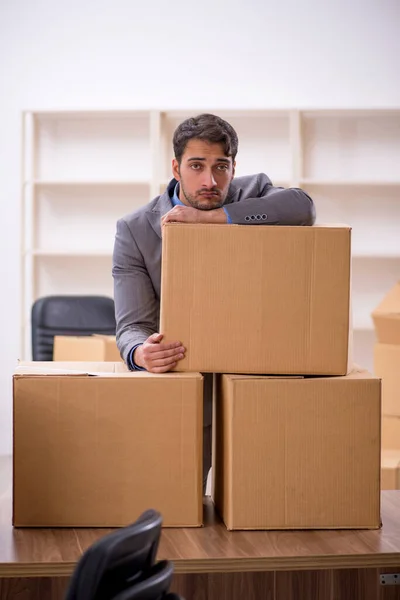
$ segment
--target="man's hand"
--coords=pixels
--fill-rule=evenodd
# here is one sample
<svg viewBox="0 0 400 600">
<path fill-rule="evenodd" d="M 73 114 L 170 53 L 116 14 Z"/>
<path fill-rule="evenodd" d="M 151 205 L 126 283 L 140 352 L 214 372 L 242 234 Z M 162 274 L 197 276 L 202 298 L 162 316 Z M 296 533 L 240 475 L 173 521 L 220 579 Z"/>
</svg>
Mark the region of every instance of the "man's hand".
<svg viewBox="0 0 400 600">
<path fill-rule="evenodd" d="M 212 224 L 213 223 L 226 223 L 227 221 L 226 213 L 222 208 L 209 210 L 201 210 L 191 207 L 177 205 L 162 217 L 161 221 L 161 225 L 171 222 Z"/>
<path fill-rule="evenodd" d="M 145 369 L 149 372 L 156 373 L 163 373 L 168 371 L 175 367 L 178 361 L 184 358 L 185 353 L 185 349 L 180 342 L 162 343 L 163 334 L 155 333 L 148 338 L 142 345 L 137 347 L 134 352 L 133 359 L 136 365 Z"/>
</svg>

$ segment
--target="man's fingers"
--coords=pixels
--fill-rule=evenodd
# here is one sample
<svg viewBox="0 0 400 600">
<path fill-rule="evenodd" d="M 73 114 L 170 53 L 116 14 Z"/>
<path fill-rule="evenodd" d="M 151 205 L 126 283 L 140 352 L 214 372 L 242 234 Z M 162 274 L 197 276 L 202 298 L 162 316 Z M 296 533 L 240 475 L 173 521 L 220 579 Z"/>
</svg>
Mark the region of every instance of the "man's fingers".
<svg viewBox="0 0 400 600">
<path fill-rule="evenodd" d="M 148 343 L 160 343 L 163 338 L 163 334 L 159 333 L 155 333 L 150 336 L 149 337 L 147 340 Z"/>
<path fill-rule="evenodd" d="M 149 372 L 156 373 L 163 373 L 167 372 L 177 365 L 175 364 L 177 363 L 172 363 L 166 366 L 156 367 L 149 368 L 148 370 Z"/>
<path fill-rule="evenodd" d="M 170 365 L 174 365 L 182 358 L 178 357 L 167 357 L 165 358 L 161 358 L 154 360 L 151 361 L 152 368 L 153 367 L 162 367 Z"/>
<path fill-rule="evenodd" d="M 153 352 L 149 353 L 148 357 L 147 358 L 151 361 L 159 360 L 161 359 L 175 357 L 175 360 L 178 360 L 182 358 L 184 354 L 184 349 L 177 348 L 179 349 L 174 349 L 163 351 Z"/>
<path fill-rule="evenodd" d="M 146 347 L 146 351 L 150 353 L 157 353 L 172 350 L 174 350 L 179 351 L 176 349 L 181 348 L 180 352 L 185 351 L 185 350 L 181 344 L 180 342 L 173 342 L 169 343 L 164 343 L 150 344 Z"/>
</svg>

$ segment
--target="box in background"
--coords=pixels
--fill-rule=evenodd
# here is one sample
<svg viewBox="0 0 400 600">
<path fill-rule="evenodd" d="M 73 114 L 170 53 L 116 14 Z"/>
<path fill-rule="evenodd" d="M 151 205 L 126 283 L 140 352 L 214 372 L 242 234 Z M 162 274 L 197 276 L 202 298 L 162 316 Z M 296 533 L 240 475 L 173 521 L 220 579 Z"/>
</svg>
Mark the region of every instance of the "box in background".
<svg viewBox="0 0 400 600">
<path fill-rule="evenodd" d="M 388 293 L 372 313 L 372 317 L 378 342 L 384 344 L 400 345 L 400 280 Z"/>
<path fill-rule="evenodd" d="M 382 434 L 381 443 L 382 449 L 389 450 L 400 450 L 400 417 L 392 416 L 387 416 L 383 415 L 382 418 Z"/>
<path fill-rule="evenodd" d="M 381 381 L 364 371 L 355 371 L 345 377 L 325 378 L 277 378 L 226 375 L 220 376 L 216 400 L 215 451 L 213 466 L 213 493 L 216 505 L 228 529 L 305 529 L 378 528 L 380 524 L 380 403 Z"/>
<path fill-rule="evenodd" d="M 381 473 L 381 490 L 400 490 L 400 450 L 382 450 Z"/>
<path fill-rule="evenodd" d="M 108 362 L 121 361 L 120 354 L 116 344 L 116 340 L 115 336 L 111 336 L 97 334 L 89 336 L 55 336 L 54 340 L 53 361 L 83 361 L 87 362 L 104 361 Z"/>
<path fill-rule="evenodd" d="M 372 313 L 376 336 L 378 342 L 375 346 L 374 355 L 374 368 L 375 374 L 382 378 L 382 407 L 383 415 L 388 416 L 400 416 L 400 282 L 398 282 L 388 293 Z"/>
<path fill-rule="evenodd" d="M 185 360 L 179 361 L 175 370 L 226 373 L 243 373 L 344 375 L 348 372 L 349 352 L 350 269 L 350 228 L 344 226 L 284 227 L 167 224 L 163 229 L 163 248 L 160 328 L 167 340 L 183 342 L 187 349 Z"/>
<path fill-rule="evenodd" d="M 68 370 L 63 374 L 51 363 L 22 363 L 14 376 L 14 439 L 13 526 L 40 527 L 115 527 L 130 524 L 145 510 L 151 507 L 161 511 L 164 527 L 200 526 L 202 522 L 202 491 L 203 379 L 200 374 L 176 374 L 155 375 L 144 372 L 128 373 L 122 364 L 90 363 L 60 363 Z M 93 377 L 87 373 L 99 373 Z"/>
<path fill-rule="evenodd" d="M 400 345 L 377 343 L 374 348 L 374 373 L 382 379 L 382 410 L 384 415 L 391 416 L 400 416 Z"/>
</svg>

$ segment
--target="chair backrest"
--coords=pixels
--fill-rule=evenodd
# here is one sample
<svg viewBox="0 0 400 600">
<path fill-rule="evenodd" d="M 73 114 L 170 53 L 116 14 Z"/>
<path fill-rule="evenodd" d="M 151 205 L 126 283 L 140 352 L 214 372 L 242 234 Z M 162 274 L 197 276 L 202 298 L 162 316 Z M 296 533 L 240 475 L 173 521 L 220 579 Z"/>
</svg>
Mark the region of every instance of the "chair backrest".
<svg viewBox="0 0 400 600">
<path fill-rule="evenodd" d="M 51 361 L 53 357 L 54 335 L 65 335 L 82 336 L 96 333 L 108 335 L 115 335 L 116 327 L 114 302 L 112 298 L 100 296 L 48 296 L 38 299 L 33 305 L 31 313 L 32 337 L 32 357 L 34 361 Z"/>
<path fill-rule="evenodd" d="M 144 574 L 144 578 L 138 582 L 134 582 L 125 590 L 113 597 L 113 600 L 159 600 L 164 599 L 168 591 L 172 581 L 174 567 L 172 563 L 168 561 L 160 561 Z"/>
<path fill-rule="evenodd" d="M 155 562 L 161 532 L 162 518 L 158 511 L 150 510 L 144 513 L 131 525 L 106 535 L 90 547 L 83 555 L 78 563 L 72 576 L 65 600 L 108 600 L 127 587 L 127 581 L 140 577 L 141 573 L 148 570 Z"/>
</svg>

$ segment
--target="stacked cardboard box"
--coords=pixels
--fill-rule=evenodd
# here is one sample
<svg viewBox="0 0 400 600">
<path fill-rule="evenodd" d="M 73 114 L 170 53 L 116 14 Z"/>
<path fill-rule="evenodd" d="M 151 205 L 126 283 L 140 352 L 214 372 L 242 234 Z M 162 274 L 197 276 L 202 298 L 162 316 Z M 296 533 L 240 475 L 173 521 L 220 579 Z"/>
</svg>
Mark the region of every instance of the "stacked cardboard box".
<svg viewBox="0 0 400 600">
<path fill-rule="evenodd" d="M 379 380 L 360 370 L 343 377 L 327 378 L 278 378 L 231 375 L 222 375 L 216 409 L 215 502 L 229 529 L 378 528 L 380 521 L 379 502 L 380 384 Z"/>
<path fill-rule="evenodd" d="M 323 375 L 345 375 L 348 369 L 350 252 L 350 229 L 346 227 L 270 227 L 172 224 L 164 227 L 160 327 L 167 339 L 183 341 L 187 348 L 186 357 L 175 367 L 181 371 L 232 373 Z"/>
<path fill-rule="evenodd" d="M 150 506 L 162 512 L 164 526 L 200 526 L 202 522 L 202 376 L 198 374 L 179 374 L 153 375 L 146 373 L 129 374 L 122 363 L 57 363 L 21 363 L 14 376 L 14 466 L 13 525 L 18 526 L 41 527 L 110 527 L 128 525 Z"/>
<path fill-rule="evenodd" d="M 363 371 L 351 369 L 349 353 L 350 261 L 350 229 L 344 226 L 276 227 L 207 226 L 172 224 L 163 229 L 161 330 L 169 341 L 180 340 L 187 348 L 186 358 L 177 365 L 176 370 L 223 373 L 216 396 L 214 466 L 214 500 L 223 519 L 229 529 L 342 528 L 378 528 L 380 524 L 380 380 Z"/>
<path fill-rule="evenodd" d="M 374 368 L 376 375 L 382 378 L 382 489 L 400 489 L 400 281 L 393 288 L 376 308 L 372 315 L 374 323 L 377 341 L 374 352 Z"/>
</svg>

